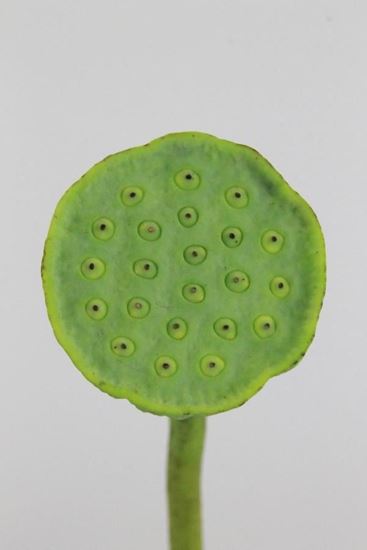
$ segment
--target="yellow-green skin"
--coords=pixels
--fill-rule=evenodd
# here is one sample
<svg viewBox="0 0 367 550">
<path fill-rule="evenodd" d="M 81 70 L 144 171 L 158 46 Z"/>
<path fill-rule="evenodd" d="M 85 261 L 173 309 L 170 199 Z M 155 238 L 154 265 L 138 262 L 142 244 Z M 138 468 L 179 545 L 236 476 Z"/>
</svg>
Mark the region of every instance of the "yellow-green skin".
<svg viewBox="0 0 367 550">
<path fill-rule="evenodd" d="M 141 409 L 167 416 L 209 415 L 239 406 L 252 396 L 272 377 L 290 369 L 299 361 L 312 341 L 325 289 L 325 253 L 323 237 L 317 218 L 309 206 L 259 153 L 250 148 L 196 132 L 169 134 L 143 146 L 112 155 L 95 166 L 67 191 L 57 206 L 46 242 L 42 273 L 48 313 L 57 339 L 86 378 L 111 396 L 128 399 Z"/>
</svg>

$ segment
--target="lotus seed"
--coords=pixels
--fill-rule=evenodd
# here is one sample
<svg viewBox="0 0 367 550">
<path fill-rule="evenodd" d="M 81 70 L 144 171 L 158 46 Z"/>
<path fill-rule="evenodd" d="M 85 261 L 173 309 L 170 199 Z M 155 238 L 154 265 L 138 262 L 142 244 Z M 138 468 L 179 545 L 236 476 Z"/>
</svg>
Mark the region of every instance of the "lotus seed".
<svg viewBox="0 0 367 550">
<path fill-rule="evenodd" d="M 249 278 L 247 274 L 241 271 L 234 271 L 227 274 L 225 281 L 227 288 L 232 291 L 238 293 L 246 291 L 250 287 L 250 282 Z"/>
<path fill-rule="evenodd" d="M 267 315 L 260 315 L 255 319 L 254 324 L 254 329 L 257 335 L 261 338 L 266 338 L 271 336 L 275 334 L 276 329 L 276 325 L 274 320 L 271 316 Z"/>
<path fill-rule="evenodd" d="M 95 258 L 88 258 L 82 262 L 81 271 L 84 276 L 89 279 L 98 279 L 104 275 L 105 271 L 105 265 L 101 259 Z"/>
<path fill-rule="evenodd" d="M 243 237 L 243 236 L 242 232 L 240 228 L 232 227 L 227 227 L 229 228 L 224 229 L 222 233 L 222 240 L 223 242 L 227 247 L 234 248 L 240 245 L 242 241 Z"/>
<path fill-rule="evenodd" d="M 111 348 L 115 355 L 122 357 L 130 357 L 134 353 L 135 349 L 135 345 L 132 340 L 124 336 L 120 336 L 113 339 L 111 343 Z"/>
<path fill-rule="evenodd" d="M 202 302 L 205 298 L 205 292 L 204 288 L 200 285 L 196 285 L 188 284 L 183 287 L 183 295 L 185 299 L 193 303 L 198 303 Z"/>
<path fill-rule="evenodd" d="M 199 245 L 193 245 L 188 247 L 187 247 L 184 252 L 184 257 L 187 263 L 194 265 L 197 265 L 203 263 L 206 258 L 207 254 L 207 252 L 205 248 Z"/>
<path fill-rule="evenodd" d="M 182 339 L 186 336 L 188 328 L 185 320 L 181 318 L 175 318 L 170 320 L 167 324 L 167 331 L 169 335 L 173 338 L 177 340 L 181 340 Z"/>
<path fill-rule="evenodd" d="M 273 295 L 279 298 L 284 298 L 288 295 L 290 291 L 290 287 L 289 283 L 285 278 L 280 276 L 276 276 L 271 280 L 270 285 L 270 289 Z"/>
<path fill-rule="evenodd" d="M 85 307 L 86 312 L 91 319 L 96 320 L 102 320 L 107 314 L 107 304 L 102 300 L 98 298 L 93 298 L 88 301 Z"/>
<path fill-rule="evenodd" d="M 232 340 L 236 338 L 237 334 L 237 330 L 236 323 L 232 319 L 226 318 L 219 318 L 214 324 L 214 329 L 217 335 L 222 338 L 226 340 Z"/>
<path fill-rule="evenodd" d="M 160 356 L 155 362 L 155 369 L 158 375 L 165 378 L 169 377 L 175 374 L 177 370 L 177 364 L 175 360 L 171 357 L 167 356 Z"/>
<path fill-rule="evenodd" d="M 234 208 L 242 208 L 248 205 L 248 197 L 247 193 L 245 189 L 241 187 L 231 187 L 226 191 L 225 196 L 228 205 Z"/>
<path fill-rule="evenodd" d="M 95 237 L 100 240 L 104 240 L 105 241 L 111 239 L 114 234 L 115 228 L 114 223 L 110 219 L 106 218 L 98 218 L 92 225 L 92 232 Z"/>
<path fill-rule="evenodd" d="M 265 251 L 271 254 L 275 254 L 279 252 L 282 248 L 284 243 L 284 237 L 278 232 L 271 230 L 265 232 L 262 237 L 261 244 Z"/>
<path fill-rule="evenodd" d="M 143 319 L 149 314 L 150 310 L 150 305 L 148 301 L 143 298 L 133 298 L 128 302 L 127 309 L 129 314 L 132 318 L 139 319 Z"/>
<path fill-rule="evenodd" d="M 143 198 L 144 194 L 143 190 L 141 188 L 137 187 L 128 187 L 124 189 L 123 190 L 121 194 L 121 198 L 124 205 L 129 206 L 135 206 L 141 202 Z"/>
<path fill-rule="evenodd" d="M 200 367 L 202 372 L 205 376 L 214 377 L 218 376 L 223 370 L 225 366 L 224 360 L 221 357 L 213 355 L 206 355 L 201 359 L 200 363 Z"/>
<path fill-rule="evenodd" d="M 193 226 L 197 223 L 198 219 L 198 214 L 196 210 L 192 207 L 183 207 L 178 213 L 178 217 L 179 221 L 184 227 L 188 228 Z"/>
<path fill-rule="evenodd" d="M 152 260 L 146 259 L 140 259 L 135 262 L 133 268 L 135 274 L 145 279 L 151 279 L 155 278 L 158 272 L 158 268 L 156 264 Z"/>
<path fill-rule="evenodd" d="M 159 224 L 153 221 L 145 221 L 140 224 L 138 228 L 138 232 L 141 238 L 148 241 L 153 241 L 159 239 L 159 238 L 161 234 L 161 230 Z"/>
<path fill-rule="evenodd" d="M 177 173 L 175 177 L 175 181 L 178 187 L 183 190 L 194 190 L 199 186 L 200 182 L 200 178 L 197 173 L 190 169 L 184 169 Z"/>
</svg>

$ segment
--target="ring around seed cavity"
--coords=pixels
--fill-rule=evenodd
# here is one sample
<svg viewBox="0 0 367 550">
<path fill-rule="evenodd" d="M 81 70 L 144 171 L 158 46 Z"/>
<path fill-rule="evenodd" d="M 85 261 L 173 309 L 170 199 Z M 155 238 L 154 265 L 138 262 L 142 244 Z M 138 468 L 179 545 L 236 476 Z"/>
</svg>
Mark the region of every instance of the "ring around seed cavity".
<svg viewBox="0 0 367 550">
<path fill-rule="evenodd" d="M 198 303 L 202 302 L 205 298 L 205 292 L 204 288 L 200 285 L 196 284 L 188 284 L 183 287 L 182 293 L 184 298 L 190 302 L 194 303 Z"/>
<path fill-rule="evenodd" d="M 254 329 L 257 335 L 261 338 L 266 338 L 271 336 L 275 333 L 276 327 L 275 321 L 271 316 L 267 315 L 260 315 L 255 319 L 254 324 Z"/>
<path fill-rule="evenodd" d="M 270 283 L 270 289 L 273 294 L 277 297 L 282 298 L 286 297 L 289 294 L 290 290 L 290 286 L 288 282 L 285 278 L 280 276 L 275 276 Z"/>
<path fill-rule="evenodd" d="M 160 237 L 161 233 L 161 229 L 158 223 L 157 223 L 153 221 L 144 221 L 139 225 L 138 230 L 138 232 L 141 238 L 148 241 L 154 241 L 158 239 Z"/>
<path fill-rule="evenodd" d="M 134 206 L 138 204 L 142 201 L 144 194 L 143 190 L 139 187 L 134 186 L 132 187 L 127 187 L 121 191 L 121 199 L 123 203 L 127 206 Z"/>
<path fill-rule="evenodd" d="M 199 217 L 198 213 L 195 208 L 191 207 L 184 207 L 179 211 L 178 216 L 179 221 L 183 226 L 188 228 L 191 227 L 197 223 Z"/>
<path fill-rule="evenodd" d="M 106 303 L 102 300 L 98 298 L 93 298 L 87 302 L 85 309 L 86 309 L 86 312 L 91 319 L 96 320 L 100 320 L 104 318 L 106 316 L 107 312 L 107 307 Z"/>
<path fill-rule="evenodd" d="M 243 236 L 242 232 L 240 228 L 232 227 L 228 227 L 222 231 L 222 240 L 223 242 L 227 247 L 234 248 L 240 245 L 242 241 L 243 237 Z"/>
<path fill-rule="evenodd" d="M 221 373 L 225 366 L 225 364 L 222 358 L 218 356 L 214 355 L 207 355 L 202 358 L 200 362 L 200 366 L 202 373 L 206 376 L 210 377 L 214 377 Z"/>
<path fill-rule="evenodd" d="M 261 241 L 262 246 L 265 251 L 272 254 L 278 253 L 282 249 L 284 242 L 284 238 L 281 234 L 276 231 L 272 230 L 267 230 L 263 235 Z"/>
<path fill-rule="evenodd" d="M 177 365 L 176 361 L 172 358 L 168 356 L 160 356 L 155 362 L 155 369 L 158 375 L 162 377 L 169 377 L 173 375 L 177 370 Z"/>
<path fill-rule="evenodd" d="M 181 318 L 172 318 L 167 324 L 167 331 L 169 335 L 173 338 L 177 340 L 181 340 L 182 339 L 186 336 L 188 329 L 186 321 L 185 321 Z"/>
<path fill-rule="evenodd" d="M 242 208 L 248 205 L 248 195 L 245 189 L 241 187 L 231 187 L 226 191 L 225 196 L 227 202 L 231 207 L 238 208 Z"/>
<path fill-rule="evenodd" d="M 250 282 L 249 278 L 247 274 L 241 271 L 233 271 L 228 273 L 225 279 L 225 283 L 228 289 L 234 292 L 240 293 L 245 291 L 250 287 Z"/>
<path fill-rule="evenodd" d="M 217 335 L 224 339 L 229 340 L 233 340 L 237 335 L 237 330 L 236 323 L 232 320 L 228 318 L 219 318 L 214 324 L 214 329 Z"/>
<path fill-rule="evenodd" d="M 196 265 L 200 264 L 206 259 L 207 253 L 206 249 L 203 247 L 199 245 L 193 245 L 188 247 L 187 247 L 184 252 L 184 257 L 187 263 L 194 265 Z"/>
<path fill-rule="evenodd" d="M 191 169 L 185 169 L 178 172 L 175 177 L 175 181 L 178 187 L 184 190 L 191 190 L 195 189 L 199 186 L 200 182 L 200 176 L 196 172 Z"/>
<path fill-rule="evenodd" d="M 114 223 L 108 218 L 103 217 L 98 219 L 93 223 L 92 228 L 92 232 L 94 236 L 98 239 L 103 240 L 109 240 L 113 236 L 115 229 Z"/>
<path fill-rule="evenodd" d="M 152 260 L 146 259 L 139 259 L 141 260 L 137 260 L 134 264 L 134 270 L 135 274 L 141 277 L 148 279 L 153 279 L 157 274 L 158 270 L 157 266 Z"/>
<path fill-rule="evenodd" d="M 130 316 L 136 319 L 140 319 L 144 318 L 149 314 L 150 310 L 150 305 L 148 301 L 143 298 L 137 297 L 133 297 L 135 298 L 130 299 L 127 306 L 127 309 Z"/>
<path fill-rule="evenodd" d="M 128 338 L 123 336 L 119 336 L 112 340 L 111 344 L 111 348 L 114 353 L 118 356 L 125 357 L 129 357 L 134 353 L 135 349 L 135 345 L 132 340 Z"/>
<path fill-rule="evenodd" d="M 92 280 L 97 279 L 103 276 L 105 272 L 105 265 L 103 261 L 97 258 L 88 258 L 83 261 L 81 267 L 81 271 L 83 275 L 87 278 Z"/>
</svg>

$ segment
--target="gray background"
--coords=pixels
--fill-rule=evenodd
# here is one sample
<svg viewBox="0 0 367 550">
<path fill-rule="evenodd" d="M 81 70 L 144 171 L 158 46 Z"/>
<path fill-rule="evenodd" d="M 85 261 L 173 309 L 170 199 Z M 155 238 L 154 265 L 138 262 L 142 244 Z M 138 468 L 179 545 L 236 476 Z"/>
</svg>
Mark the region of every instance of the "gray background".
<svg viewBox="0 0 367 550">
<path fill-rule="evenodd" d="M 0 547 L 4 550 L 161 550 L 166 548 L 166 516 L 164 485 L 167 420 L 137 411 L 131 404 L 109 398 L 84 380 L 54 339 L 46 316 L 39 273 L 43 243 L 55 204 L 66 188 L 96 162 L 112 152 L 143 143 L 171 131 L 198 130 L 257 147 L 314 207 L 324 228 L 328 252 L 328 290 L 315 341 L 300 367 L 273 380 L 243 408 L 210 418 L 203 481 L 206 547 L 211 550 L 365 550 L 367 543 L 366 507 L 367 491 L 366 391 L 367 387 L 365 296 L 366 274 L 366 3 L 361 1 L 236 1 L 196 0 L 12 1 L 0 0 L 1 45 L 0 129 L 1 139 L 1 316 L 2 354 L 0 396 Z"/>
</svg>

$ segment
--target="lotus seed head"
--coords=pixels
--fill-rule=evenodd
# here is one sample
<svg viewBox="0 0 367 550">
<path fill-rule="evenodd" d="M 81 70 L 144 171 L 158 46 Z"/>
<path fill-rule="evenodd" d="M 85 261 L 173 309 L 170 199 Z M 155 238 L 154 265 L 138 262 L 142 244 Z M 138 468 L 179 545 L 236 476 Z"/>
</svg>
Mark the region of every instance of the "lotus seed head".
<svg viewBox="0 0 367 550">
<path fill-rule="evenodd" d="M 313 337 L 325 288 L 325 254 L 322 234 L 315 215 L 305 201 L 291 189 L 261 155 L 252 149 L 202 134 L 190 132 L 165 136 L 144 147 L 138 147 L 109 157 L 90 170 L 59 202 L 50 228 L 45 250 L 43 280 L 49 316 L 58 339 L 81 372 L 94 384 L 115 397 L 126 398 L 143 410 L 170 416 L 217 413 L 240 405 L 257 392 L 269 378 L 288 370 L 303 356 Z"/>
</svg>

